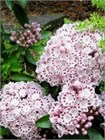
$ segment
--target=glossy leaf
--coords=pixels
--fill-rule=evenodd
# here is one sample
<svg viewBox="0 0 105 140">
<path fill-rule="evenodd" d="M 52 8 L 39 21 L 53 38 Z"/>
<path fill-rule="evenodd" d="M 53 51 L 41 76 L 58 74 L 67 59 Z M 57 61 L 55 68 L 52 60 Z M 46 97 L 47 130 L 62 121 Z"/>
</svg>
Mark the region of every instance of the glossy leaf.
<svg viewBox="0 0 105 140">
<path fill-rule="evenodd" d="M 29 49 L 26 51 L 26 58 L 29 63 L 30 61 L 30 63 L 35 65 L 35 60 L 33 56 L 33 55 Z"/>
<path fill-rule="evenodd" d="M 26 13 L 22 7 L 15 3 L 13 7 L 14 14 L 21 25 L 24 27 L 24 25 L 25 23 L 29 23 L 29 20 Z"/>
<path fill-rule="evenodd" d="M 18 0 L 20 5 L 24 8 L 27 6 L 28 0 Z"/>
<path fill-rule="evenodd" d="M 16 74 L 15 74 L 10 77 L 11 80 L 16 81 L 32 81 L 33 79 L 33 78 L 27 75 L 20 73 Z"/>
<path fill-rule="evenodd" d="M 11 66 L 10 70 L 14 72 L 19 72 L 23 69 L 22 68 L 20 64 L 20 61 L 18 59 L 17 63 L 15 63 Z"/>
<path fill-rule="evenodd" d="M 3 127 L 0 127 L 0 136 L 5 136 L 10 134 L 10 131 L 7 129 Z"/>
<path fill-rule="evenodd" d="M 96 130 L 92 128 L 88 130 L 88 134 L 90 139 L 93 140 L 104 140 L 104 139 L 100 133 Z"/>
<path fill-rule="evenodd" d="M 41 39 L 49 38 L 51 36 L 51 32 L 49 31 L 43 31 L 41 34 Z"/>
<path fill-rule="evenodd" d="M 8 8 L 11 10 L 13 9 L 14 1 L 12 0 L 5 0 L 5 2 Z"/>
<path fill-rule="evenodd" d="M 4 42 L 5 49 L 6 48 L 3 52 L 3 53 L 7 52 L 5 53 L 11 53 L 17 50 L 18 50 L 19 45 L 18 47 L 18 45 L 14 45 L 10 44 L 10 41 L 9 43 L 6 39 Z"/>
<path fill-rule="evenodd" d="M 51 128 L 52 126 L 52 125 L 49 119 L 49 115 L 45 115 L 45 116 L 36 121 L 36 126 L 42 128 Z"/>
</svg>

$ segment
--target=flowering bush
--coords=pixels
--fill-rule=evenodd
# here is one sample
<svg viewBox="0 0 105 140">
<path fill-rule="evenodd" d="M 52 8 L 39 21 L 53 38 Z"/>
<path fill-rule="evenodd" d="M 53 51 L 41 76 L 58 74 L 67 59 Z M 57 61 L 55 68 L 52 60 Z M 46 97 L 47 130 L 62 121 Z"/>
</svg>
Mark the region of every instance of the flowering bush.
<svg viewBox="0 0 105 140">
<path fill-rule="evenodd" d="M 29 24 L 29 20 L 23 8 L 27 5 L 27 0 L 25 1 L 14 2 L 5 0 L 6 3 L 9 9 L 13 11 L 15 16 L 23 27 L 21 31 L 13 31 L 11 35 L 4 30 L 2 26 L 1 32 L 2 34 L 2 57 L 1 61 L 2 65 L 1 69 L 3 85 L 0 92 L 0 138 L 5 138 L 6 134 L 11 140 L 11 135 L 24 140 L 33 140 L 40 139 L 42 140 L 55 138 L 72 139 L 96 139 L 103 140 L 103 125 L 105 131 L 105 123 L 102 122 L 105 118 L 105 81 L 105 41 L 104 32 L 105 24 L 104 26 L 105 19 L 103 16 L 99 16 L 97 13 L 93 13 L 89 18 L 82 22 L 78 21 L 74 23 L 71 22 L 67 19 L 65 19 L 65 24 L 54 33 L 51 37 L 51 31 L 45 31 L 49 26 L 42 29 L 42 32 L 39 24 L 35 22 Z M 103 8 L 103 2 L 98 4 L 98 0 L 92 0 L 93 5 Z"/>
</svg>

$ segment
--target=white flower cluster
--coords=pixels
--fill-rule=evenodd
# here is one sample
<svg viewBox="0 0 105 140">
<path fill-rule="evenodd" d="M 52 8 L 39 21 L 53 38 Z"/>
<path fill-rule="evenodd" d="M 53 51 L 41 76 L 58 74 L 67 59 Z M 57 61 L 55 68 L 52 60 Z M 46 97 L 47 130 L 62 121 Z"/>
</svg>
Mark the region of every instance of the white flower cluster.
<svg viewBox="0 0 105 140">
<path fill-rule="evenodd" d="M 41 137 L 39 134 L 38 128 L 35 125 L 35 121 L 36 121 L 43 116 L 47 114 L 51 106 L 53 99 L 49 96 L 44 96 L 44 94 L 43 90 L 39 84 L 32 82 L 15 82 L 17 83 L 10 82 L 10 83 L 5 85 L 2 89 L 1 93 L 2 95 L 2 99 L 0 102 L 0 125 L 5 127 L 7 128 L 17 137 L 32 139 L 32 138 L 37 139 L 41 139 Z"/>
<path fill-rule="evenodd" d="M 37 63 L 36 74 L 37 72 L 39 81 L 46 81 L 52 86 L 59 85 L 63 85 L 67 83 L 72 83 L 77 80 L 81 81 L 81 82 L 86 84 L 90 83 L 94 83 L 96 86 L 102 78 L 101 73 L 102 75 L 105 64 L 105 53 L 102 52 L 100 48 L 98 48 L 98 41 L 99 41 L 104 37 L 103 33 L 97 30 L 93 32 L 90 30 L 82 32 L 78 32 L 75 28 L 75 24 L 64 24 L 61 28 L 57 30 L 55 34 L 48 42 L 46 48 L 45 46 L 45 51 L 38 62 Z"/>
<path fill-rule="evenodd" d="M 61 137 L 64 135 L 68 135 L 68 134 L 72 135 L 77 134 L 81 134 L 86 135 L 87 133 L 88 127 L 89 129 L 92 125 L 92 121 L 94 118 L 94 116 L 99 114 L 100 113 L 100 109 L 99 107 L 101 103 L 101 100 L 99 99 L 97 94 L 95 94 L 94 88 L 92 85 L 88 85 L 80 83 L 81 82 L 76 81 L 74 84 L 64 85 L 62 90 L 59 94 L 58 99 L 58 101 L 53 102 L 52 106 L 49 112 L 50 116 L 50 119 L 52 123 L 53 127 L 57 132 L 59 137 Z"/>
</svg>

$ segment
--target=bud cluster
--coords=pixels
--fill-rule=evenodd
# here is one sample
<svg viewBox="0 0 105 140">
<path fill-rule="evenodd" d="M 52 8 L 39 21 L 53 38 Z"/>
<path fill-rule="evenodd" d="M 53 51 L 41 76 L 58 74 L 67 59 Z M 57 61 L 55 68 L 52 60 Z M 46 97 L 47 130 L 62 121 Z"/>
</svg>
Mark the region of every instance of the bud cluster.
<svg viewBox="0 0 105 140">
<path fill-rule="evenodd" d="M 41 39 L 41 37 L 40 30 L 41 32 L 40 24 L 38 24 L 35 22 L 34 22 L 30 24 L 25 24 L 24 27 L 23 31 L 21 31 L 17 32 L 13 31 L 11 36 L 10 37 L 11 40 L 15 42 L 21 46 L 25 47 L 29 47 L 33 45 L 39 40 Z"/>
</svg>

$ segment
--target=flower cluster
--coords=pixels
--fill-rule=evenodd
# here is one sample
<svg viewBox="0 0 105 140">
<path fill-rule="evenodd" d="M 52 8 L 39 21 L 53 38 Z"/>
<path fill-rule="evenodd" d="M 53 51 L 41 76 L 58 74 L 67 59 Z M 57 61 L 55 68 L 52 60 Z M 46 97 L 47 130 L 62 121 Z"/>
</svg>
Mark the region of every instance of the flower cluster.
<svg viewBox="0 0 105 140">
<path fill-rule="evenodd" d="M 11 132 L 17 137 L 32 139 L 32 138 L 37 139 L 39 138 L 40 140 L 41 136 L 40 137 L 38 129 L 35 125 L 35 121 L 47 114 L 51 106 L 53 99 L 52 100 L 51 96 L 44 96 L 44 92 L 40 85 L 36 84 L 38 83 L 30 82 L 15 82 L 17 83 L 10 82 L 3 87 L 1 91 L 2 96 L 2 100 L 0 102 L 0 125 L 10 129 Z"/>
<path fill-rule="evenodd" d="M 80 82 L 77 81 L 72 84 L 64 85 L 61 92 L 60 92 L 58 97 L 58 101 L 53 102 L 52 106 L 49 112 L 50 116 L 50 119 L 52 123 L 53 128 L 57 131 L 59 137 L 61 137 L 64 135 L 68 135 L 68 134 L 72 135 L 76 134 L 80 134 L 82 133 L 83 135 L 87 134 L 87 130 L 92 126 L 92 121 L 94 118 L 94 116 L 99 114 L 101 110 L 100 109 L 101 100 L 99 98 L 97 94 L 96 95 L 94 89 L 93 85 L 85 84 L 80 83 Z"/>
<path fill-rule="evenodd" d="M 35 22 L 34 22 L 30 24 L 25 24 L 24 26 L 24 30 L 17 33 L 14 31 L 13 31 L 11 36 L 10 39 L 15 42 L 21 46 L 26 47 L 28 47 L 34 44 L 39 40 L 40 40 L 41 37 L 40 32 L 41 31 L 40 24 L 38 24 Z"/>
<path fill-rule="evenodd" d="M 75 28 L 75 24 L 64 24 L 61 28 L 57 30 L 54 36 L 47 42 L 47 46 L 45 47 L 45 51 L 38 62 L 37 63 L 36 74 L 37 72 L 39 81 L 46 81 L 52 86 L 59 85 L 63 85 L 67 83 L 72 83 L 77 80 L 81 81 L 81 82 L 86 84 L 90 83 L 94 83 L 96 86 L 102 78 L 101 74 L 103 73 L 103 69 L 105 65 L 105 53 L 101 52 L 101 48 L 98 48 L 98 42 L 104 37 L 103 33 L 97 30 L 93 32 L 90 28 L 89 30 L 82 32 L 78 32 Z"/>
</svg>

